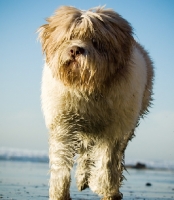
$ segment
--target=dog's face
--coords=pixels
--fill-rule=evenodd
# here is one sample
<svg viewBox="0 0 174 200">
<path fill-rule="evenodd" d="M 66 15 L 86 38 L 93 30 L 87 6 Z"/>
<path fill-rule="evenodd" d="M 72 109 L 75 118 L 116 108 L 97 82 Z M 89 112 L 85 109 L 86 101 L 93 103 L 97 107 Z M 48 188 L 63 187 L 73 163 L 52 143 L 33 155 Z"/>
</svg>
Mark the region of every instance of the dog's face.
<svg viewBox="0 0 174 200">
<path fill-rule="evenodd" d="M 43 51 L 46 55 L 46 61 L 49 67 L 51 68 L 53 77 L 62 81 L 66 85 L 70 87 L 74 87 L 91 92 L 95 90 L 99 90 L 103 87 L 105 87 L 110 84 L 116 75 L 119 69 L 121 69 L 125 67 L 130 58 L 133 40 L 132 33 L 132 29 L 128 22 L 112 10 L 100 7 L 86 11 L 82 11 L 72 7 L 68 7 L 64 6 L 59 8 L 53 16 L 47 19 L 48 24 L 43 25 L 39 30 Z"/>
</svg>

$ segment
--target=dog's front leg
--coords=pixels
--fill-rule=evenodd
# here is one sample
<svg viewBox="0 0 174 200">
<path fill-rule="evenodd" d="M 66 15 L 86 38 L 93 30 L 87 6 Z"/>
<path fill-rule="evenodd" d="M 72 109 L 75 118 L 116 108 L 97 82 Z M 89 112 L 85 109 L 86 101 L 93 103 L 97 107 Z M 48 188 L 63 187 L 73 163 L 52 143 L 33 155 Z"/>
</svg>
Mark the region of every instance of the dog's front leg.
<svg viewBox="0 0 174 200">
<path fill-rule="evenodd" d="M 72 136 L 67 133 L 60 130 L 60 126 L 55 129 L 50 133 L 50 137 L 49 142 L 50 146 L 49 150 L 50 168 L 50 180 L 49 199 L 52 200 L 70 200 L 70 195 L 69 190 L 71 177 L 70 176 L 70 171 L 73 165 L 73 161 L 74 151 L 73 142 L 71 137 Z"/>
<path fill-rule="evenodd" d="M 122 157 L 123 155 L 121 151 L 120 153 L 120 145 L 118 141 L 112 142 L 114 141 L 108 141 L 104 140 L 99 142 L 94 146 L 92 155 L 91 156 L 94 162 L 94 166 L 92 168 L 91 166 L 91 171 L 89 183 L 90 188 L 99 195 L 103 196 L 103 200 L 120 200 L 122 197 L 121 193 L 119 192 L 119 188 L 121 183 L 122 177 L 122 169 L 123 171 L 122 162 Z"/>
</svg>

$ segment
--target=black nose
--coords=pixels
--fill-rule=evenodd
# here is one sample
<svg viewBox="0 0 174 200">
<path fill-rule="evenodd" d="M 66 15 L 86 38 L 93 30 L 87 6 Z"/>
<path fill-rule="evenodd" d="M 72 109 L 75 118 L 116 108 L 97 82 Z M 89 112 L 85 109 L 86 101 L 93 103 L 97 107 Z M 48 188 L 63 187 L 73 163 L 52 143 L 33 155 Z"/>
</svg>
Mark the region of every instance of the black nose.
<svg viewBox="0 0 174 200">
<path fill-rule="evenodd" d="M 74 58 L 77 56 L 78 56 L 84 53 L 84 49 L 82 47 L 76 46 L 72 46 L 69 51 L 70 56 Z"/>
</svg>

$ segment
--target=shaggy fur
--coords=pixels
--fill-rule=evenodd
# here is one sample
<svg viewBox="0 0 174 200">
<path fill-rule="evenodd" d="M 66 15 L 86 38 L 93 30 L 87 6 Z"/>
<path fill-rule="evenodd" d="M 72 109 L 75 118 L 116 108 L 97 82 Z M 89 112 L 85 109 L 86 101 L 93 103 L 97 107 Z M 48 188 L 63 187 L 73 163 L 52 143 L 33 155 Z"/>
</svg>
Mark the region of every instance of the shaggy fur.
<svg viewBox="0 0 174 200">
<path fill-rule="evenodd" d="M 144 48 L 134 40 L 132 28 L 130 24 L 118 14 L 112 10 L 100 7 L 86 11 L 84 11 L 71 7 L 64 6 L 59 8 L 53 16 L 47 19 L 48 23 L 39 28 L 39 35 L 46 58 L 42 81 L 42 106 L 46 124 L 50 133 L 49 145 L 50 144 L 49 154 L 50 162 L 50 185 L 49 194 L 50 200 L 66 200 L 70 199 L 69 186 L 70 188 L 70 171 L 73 167 L 75 154 L 77 165 L 76 176 L 78 189 L 82 190 L 89 186 L 92 191 L 103 197 L 104 200 L 121 199 L 122 197 L 119 191 L 123 178 L 122 174 L 124 167 L 124 151 L 129 141 L 132 137 L 140 117 L 147 113 L 151 102 L 153 75 L 153 71 L 152 62 Z"/>
</svg>

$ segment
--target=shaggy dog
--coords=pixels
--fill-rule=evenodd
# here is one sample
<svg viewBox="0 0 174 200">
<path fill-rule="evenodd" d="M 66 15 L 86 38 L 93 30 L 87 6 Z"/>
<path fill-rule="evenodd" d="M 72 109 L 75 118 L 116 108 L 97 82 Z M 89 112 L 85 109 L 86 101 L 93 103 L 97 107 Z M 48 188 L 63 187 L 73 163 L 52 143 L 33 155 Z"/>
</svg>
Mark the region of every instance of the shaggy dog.
<svg viewBox="0 0 174 200">
<path fill-rule="evenodd" d="M 124 152 L 128 142 L 134 134 L 134 130 L 138 123 L 139 119 L 147 113 L 152 100 L 152 93 L 153 71 L 152 62 L 144 48 L 134 40 L 132 28 L 130 24 L 118 14 L 112 10 L 99 7 L 85 11 L 77 9 L 73 7 L 63 6 L 58 9 L 54 15 L 47 19 L 48 23 L 40 27 L 39 31 L 39 35 L 46 58 L 42 81 L 42 107 L 47 127 L 50 133 L 49 139 L 50 179 L 50 185 L 49 194 L 50 200 L 70 200 L 70 195 L 69 191 L 70 183 L 70 171 L 73 167 L 75 154 L 77 164 L 76 177 L 78 189 L 82 190 L 89 186 L 93 192 L 101 196 L 104 200 L 121 199 L 123 195 L 118 191 L 124 177 L 122 174 L 124 167 Z"/>
</svg>

